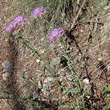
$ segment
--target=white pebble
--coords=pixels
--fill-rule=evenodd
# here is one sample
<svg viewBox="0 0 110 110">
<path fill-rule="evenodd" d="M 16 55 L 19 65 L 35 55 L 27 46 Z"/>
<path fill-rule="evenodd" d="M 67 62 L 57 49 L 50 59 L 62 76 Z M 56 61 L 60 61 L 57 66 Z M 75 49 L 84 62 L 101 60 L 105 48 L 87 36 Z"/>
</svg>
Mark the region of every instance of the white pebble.
<svg viewBox="0 0 110 110">
<path fill-rule="evenodd" d="M 37 59 L 36 62 L 39 63 L 40 61 L 40 59 Z"/>
<path fill-rule="evenodd" d="M 79 30 L 82 32 L 83 32 L 83 30 Z"/>
<path fill-rule="evenodd" d="M 44 53 L 44 50 L 42 50 L 42 53 Z"/>
<path fill-rule="evenodd" d="M 86 96 L 89 100 L 90 96 L 89 95 Z"/>
<path fill-rule="evenodd" d="M 38 87 L 41 88 L 42 86 L 41 81 L 38 81 Z"/>
<path fill-rule="evenodd" d="M 41 41 L 44 41 L 44 38 L 41 38 Z"/>
<path fill-rule="evenodd" d="M 6 43 L 8 40 L 9 39 L 5 39 Z"/>
<path fill-rule="evenodd" d="M 89 80 L 90 79 L 86 78 L 84 80 L 83 78 L 83 82 L 86 84 L 89 84 Z"/>
<path fill-rule="evenodd" d="M 101 61 L 102 59 L 103 58 L 98 58 L 98 61 Z"/>
<path fill-rule="evenodd" d="M 49 77 L 45 79 L 44 82 L 45 83 L 50 82 L 54 80 L 52 77 Z"/>
<path fill-rule="evenodd" d="M 3 80 L 7 80 L 7 79 L 9 75 L 9 73 L 7 72 L 2 75 L 3 79 Z"/>
<path fill-rule="evenodd" d="M 109 72 L 110 70 L 110 66 L 108 64 L 107 68 Z"/>
</svg>

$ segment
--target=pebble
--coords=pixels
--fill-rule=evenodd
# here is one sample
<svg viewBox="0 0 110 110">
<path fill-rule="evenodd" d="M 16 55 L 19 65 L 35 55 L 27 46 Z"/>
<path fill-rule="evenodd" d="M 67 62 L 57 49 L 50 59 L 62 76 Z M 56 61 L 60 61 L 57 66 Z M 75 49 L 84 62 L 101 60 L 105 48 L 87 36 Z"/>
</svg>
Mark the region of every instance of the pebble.
<svg viewBox="0 0 110 110">
<path fill-rule="evenodd" d="M 45 83 L 47 83 L 53 81 L 53 78 L 51 77 L 49 77 L 45 79 L 44 82 Z"/>
<path fill-rule="evenodd" d="M 59 80 L 61 83 L 63 80 L 63 79 L 60 75 Z"/>
<path fill-rule="evenodd" d="M 101 61 L 102 59 L 103 58 L 98 58 L 98 61 Z"/>
<path fill-rule="evenodd" d="M 43 50 L 41 51 L 42 55 L 45 51 Z"/>
<path fill-rule="evenodd" d="M 8 76 L 9 78 L 9 73 L 7 72 L 2 75 L 3 80 L 7 80 Z"/>
<path fill-rule="evenodd" d="M 42 40 L 40 41 L 44 41 L 44 37 L 40 39 Z"/>
<path fill-rule="evenodd" d="M 36 62 L 39 63 L 40 61 L 40 59 L 37 59 Z"/>
<path fill-rule="evenodd" d="M 110 7 L 110 6 L 106 6 L 105 5 L 104 10 L 108 10 Z"/>
<path fill-rule="evenodd" d="M 3 67 L 7 69 L 10 73 L 13 73 L 14 69 L 11 63 L 7 60 L 5 60 L 2 64 Z"/>
<path fill-rule="evenodd" d="M 85 97 L 88 99 L 91 97 L 88 95 Z"/>
<path fill-rule="evenodd" d="M 68 101 L 69 100 L 68 95 L 67 97 L 66 95 L 62 97 L 63 102 L 64 101 Z"/>
<path fill-rule="evenodd" d="M 49 88 L 51 85 L 54 79 L 51 77 L 49 77 L 44 80 L 43 88 L 45 89 L 49 89 Z"/>
<path fill-rule="evenodd" d="M 8 40 L 9 39 L 5 39 L 6 43 Z"/>
<path fill-rule="evenodd" d="M 107 69 L 109 72 L 110 70 L 110 66 L 108 64 Z"/>
<path fill-rule="evenodd" d="M 82 32 L 83 32 L 83 30 L 79 30 Z"/>
<path fill-rule="evenodd" d="M 83 82 L 86 84 L 89 84 L 89 80 L 90 79 L 86 78 L 84 80 L 83 78 Z"/>
<path fill-rule="evenodd" d="M 41 81 L 38 81 L 38 88 L 41 88 L 42 86 Z"/>
</svg>

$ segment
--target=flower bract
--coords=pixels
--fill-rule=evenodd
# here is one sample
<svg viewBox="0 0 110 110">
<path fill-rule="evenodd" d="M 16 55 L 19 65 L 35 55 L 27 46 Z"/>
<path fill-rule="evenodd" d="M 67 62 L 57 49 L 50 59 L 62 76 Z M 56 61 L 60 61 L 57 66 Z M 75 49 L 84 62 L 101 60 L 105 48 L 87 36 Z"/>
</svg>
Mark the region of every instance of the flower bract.
<svg viewBox="0 0 110 110">
<path fill-rule="evenodd" d="M 50 42 L 54 42 L 55 37 L 56 38 L 60 38 L 65 32 L 63 28 L 57 28 L 53 29 L 50 33 L 50 34 L 49 38 Z"/>
<path fill-rule="evenodd" d="M 17 16 L 6 28 L 6 31 L 11 32 L 11 33 L 14 32 L 15 29 L 18 29 L 19 26 L 24 24 L 24 20 L 25 21 L 29 24 L 30 23 L 28 19 L 23 16 L 25 15 L 21 15 Z"/>
<path fill-rule="evenodd" d="M 35 19 L 38 15 L 39 16 L 41 17 L 41 16 L 46 10 L 46 8 L 42 7 L 39 7 L 35 8 L 32 14 L 32 15 Z"/>
</svg>

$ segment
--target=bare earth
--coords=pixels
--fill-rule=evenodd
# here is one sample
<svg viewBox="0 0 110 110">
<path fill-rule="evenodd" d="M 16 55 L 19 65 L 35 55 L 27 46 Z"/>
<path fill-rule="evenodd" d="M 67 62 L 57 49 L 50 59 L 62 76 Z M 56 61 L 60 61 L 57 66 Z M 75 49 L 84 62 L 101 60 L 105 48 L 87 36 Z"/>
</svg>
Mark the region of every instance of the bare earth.
<svg viewBox="0 0 110 110">
<path fill-rule="evenodd" d="M 104 91 L 105 86 L 106 87 L 110 87 L 110 31 L 110 12 L 109 8 L 106 7 L 103 11 L 98 13 L 95 17 L 92 13 L 82 24 L 78 24 L 74 30 L 71 34 L 72 38 L 68 36 L 64 36 L 67 37 L 67 43 L 70 42 L 72 47 L 76 48 L 69 54 L 74 55 L 74 59 L 76 63 L 76 69 L 79 76 L 83 78 L 87 78 L 90 80 L 89 84 L 85 84 L 85 83 L 82 84 L 84 88 L 85 89 L 90 87 L 91 86 L 90 94 L 87 94 L 91 97 L 89 99 L 85 98 L 86 103 L 86 107 L 87 105 L 89 110 L 89 107 L 93 107 L 94 110 L 103 110 L 108 104 L 109 106 L 108 99 L 105 98 L 106 94 Z M 38 86 L 45 86 L 45 83 L 46 79 L 51 80 L 53 80 L 51 76 L 49 77 L 47 76 L 48 72 L 49 71 L 45 71 L 45 74 L 39 78 L 39 75 L 41 75 L 41 69 L 44 65 L 41 61 L 40 64 L 36 61 L 39 59 L 35 56 L 32 56 L 31 51 L 16 41 L 12 41 L 8 38 L 6 33 L 5 28 L 13 18 L 13 13 L 14 9 L 10 6 L 8 7 L 6 6 L 12 2 L 10 0 L 6 2 L 4 0 L 0 2 L 0 57 L 0 86 L 4 86 L 4 90 L 10 93 L 17 95 L 21 97 L 27 96 L 28 94 L 31 96 L 30 99 L 33 97 L 39 97 L 34 100 L 34 101 L 39 103 L 47 107 L 51 107 L 52 110 L 57 109 L 56 104 L 57 106 L 57 99 L 53 99 L 54 101 L 49 102 L 52 98 L 52 93 L 53 94 L 57 93 L 55 97 L 59 97 L 57 92 L 59 88 L 58 84 L 57 83 L 53 83 L 50 88 L 50 94 L 46 93 L 41 90 L 40 90 Z M 2 99 L 2 97 L 0 97 L 0 110 L 11 110 L 9 109 L 17 110 L 35 110 L 34 106 L 28 102 L 23 102 L 19 100 L 11 99 Z M 59 63 L 56 67 L 52 65 L 52 69 L 54 69 L 56 74 L 57 75 L 59 80 L 62 80 L 62 85 L 66 86 L 70 89 L 74 83 L 74 78 L 71 77 L 65 68 L 63 68 Z M 34 31 L 31 37 L 31 44 L 37 49 L 35 50 L 39 50 L 40 54 L 44 55 L 46 50 L 45 43 L 45 39 L 37 34 Z M 51 44 L 47 47 L 49 47 L 49 58 L 51 62 L 53 62 L 59 60 L 60 54 L 57 59 L 55 54 L 52 49 L 55 45 Z M 3 63 L 4 61 L 8 61 L 13 65 L 14 69 L 12 73 L 4 67 L 3 68 Z M 64 100 L 68 101 L 68 96 L 65 96 L 65 94 L 62 94 L 62 100 Z M 35 84 L 31 87 L 31 83 L 32 80 Z M 27 78 L 27 79 L 31 81 L 24 80 L 22 80 L 22 78 Z M 9 95 L 5 95 L 6 98 Z M 74 102 L 75 98 L 75 96 L 73 100 Z"/>
</svg>

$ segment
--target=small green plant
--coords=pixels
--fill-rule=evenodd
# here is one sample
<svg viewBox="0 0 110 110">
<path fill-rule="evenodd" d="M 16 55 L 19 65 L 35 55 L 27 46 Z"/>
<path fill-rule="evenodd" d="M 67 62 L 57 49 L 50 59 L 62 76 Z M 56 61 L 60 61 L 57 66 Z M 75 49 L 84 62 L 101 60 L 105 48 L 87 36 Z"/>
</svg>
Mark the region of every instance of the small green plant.
<svg viewBox="0 0 110 110">
<path fill-rule="evenodd" d="M 69 54 L 73 51 L 75 47 L 71 47 L 71 45 L 67 44 L 64 35 L 67 32 L 63 29 L 71 31 L 76 25 L 79 18 L 82 13 L 82 9 L 83 9 L 87 1 L 85 0 L 82 3 L 82 0 L 20 0 L 15 0 L 12 5 L 13 7 L 16 3 L 20 4 L 18 10 L 15 12 L 19 13 L 22 11 L 25 12 L 21 15 L 20 15 L 8 25 L 6 29 L 9 33 L 10 39 L 20 42 L 24 46 L 30 50 L 31 50 L 32 55 L 36 55 L 39 59 L 39 60 L 43 62 L 45 66 L 43 68 L 47 70 L 50 73 L 46 76 L 52 76 L 54 79 L 53 83 L 54 82 L 58 82 L 59 85 L 57 85 L 60 89 L 56 92 L 59 92 L 59 97 L 54 97 L 58 99 L 59 102 L 58 109 L 59 110 L 63 108 L 68 108 L 68 110 L 84 110 L 86 109 L 84 96 L 89 93 L 90 88 L 87 88 L 87 90 L 83 90 L 82 84 L 82 80 L 78 74 L 76 68 L 74 59 L 74 55 Z M 31 42 L 25 38 L 25 35 L 29 39 L 31 39 L 31 33 L 33 32 L 38 33 L 36 32 L 40 31 L 39 33 L 42 35 L 40 32 L 42 32 L 45 37 L 46 45 L 47 52 L 45 52 L 45 57 L 49 56 L 48 47 L 52 42 L 54 44 L 53 45 L 58 43 L 62 49 L 61 51 L 56 45 L 55 50 L 55 51 L 59 51 L 57 53 L 60 53 L 59 57 L 63 57 L 61 58 L 66 61 L 66 68 L 71 76 L 71 77 L 75 79 L 75 86 L 68 89 L 68 87 L 63 86 L 55 74 L 55 71 L 51 68 L 51 64 L 50 60 L 46 61 L 44 57 L 37 51 Z M 21 96 L 14 95 L 2 89 L 0 89 L 2 93 L 8 94 L 11 98 L 18 100 L 25 101 L 29 102 L 36 106 L 36 110 L 38 108 L 44 108 L 36 102 L 35 102 L 27 97 L 29 96 L 23 97 L 19 97 Z M 76 16 L 74 20 L 72 20 L 72 25 L 70 29 L 66 28 L 66 27 L 68 23 L 69 19 L 68 15 L 75 13 L 75 17 Z M 86 19 L 86 17 L 104 8 L 99 7 L 95 10 L 91 10 L 95 12 L 89 13 L 85 16 L 79 21 L 81 22 Z M 21 79 L 29 82 L 30 86 L 36 85 L 34 86 L 38 87 L 38 86 L 32 79 L 28 79 L 24 77 Z M 63 92 L 66 96 L 70 96 L 68 102 L 64 100 L 60 99 Z M 110 88 L 105 88 L 104 92 L 105 90 L 109 95 L 106 96 L 106 98 L 110 98 Z M 78 3 L 79 5 L 78 7 L 77 6 L 74 8 L 75 7 L 70 4 L 76 4 Z M 25 29 L 25 24 L 28 24 L 29 29 Z M 110 109 L 110 106 L 106 106 L 105 110 Z M 22 28 L 21 32 L 17 32 L 19 31 L 17 30 L 21 28 L 22 26 Z M 26 13 L 25 15 L 28 16 L 29 19 L 23 15 Z M 76 95 L 76 98 L 73 102 L 73 99 Z M 30 11 L 29 12 L 25 11 L 24 11 L 25 9 Z M 56 42 L 56 38 L 57 38 L 59 42 Z M 80 6 L 80 2 L 81 2 L 82 7 Z M 38 78 L 43 76 L 39 75 Z M 98 2 L 103 0 L 97 0 Z M 44 75 L 43 78 L 47 78 Z M 74 10 L 76 8 L 78 10 Z M 58 54 L 55 56 L 57 57 Z M 23 34 L 26 33 L 26 35 Z M 93 2 L 95 1 L 90 1 Z M 80 8 L 78 9 L 79 6 Z M 51 32 L 49 31 L 52 30 Z M 24 33 L 22 32 L 25 31 Z M 36 98 L 35 96 L 34 99 Z"/>
<path fill-rule="evenodd" d="M 70 73 L 75 80 L 75 84 L 76 83 L 74 88 L 69 89 L 66 87 L 62 86 L 55 75 L 54 71 L 52 70 L 50 66 L 50 61 L 48 64 L 44 59 L 34 47 L 30 42 L 25 39 L 23 35 L 20 35 L 21 33 L 14 34 L 15 30 L 17 30 L 19 27 L 24 25 L 24 21 L 28 23 L 29 24 L 31 24 L 30 20 L 29 20 L 23 16 L 25 15 L 21 15 L 17 17 L 7 26 L 6 31 L 7 31 L 11 33 L 11 39 L 15 40 L 19 42 L 32 51 L 32 54 L 37 56 L 45 65 L 46 69 L 50 72 L 51 76 L 53 76 L 56 82 L 58 81 L 61 89 L 61 91 L 63 87 L 64 94 L 67 96 L 70 94 L 74 97 L 75 94 L 77 97 L 73 103 L 72 98 L 70 98 L 69 102 L 71 105 L 70 107 L 67 102 L 61 99 L 62 92 L 60 92 L 59 96 L 61 96 L 57 99 L 61 102 L 60 103 L 57 109 L 64 108 L 65 110 L 66 106 L 69 110 L 74 109 L 85 109 L 85 105 L 84 96 L 86 92 L 82 94 L 81 78 L 77 75 L 77 71 L 76 71 L 74 59 L 68 54 L 73 50 L 68 51 L 68 47 L 69 49 L 70 45 L 65 46 L 66 44 L 64 38 L 62 38 L 62 41 L 58 42 L 61 46 L 62 50 L 63 48 L 61 56 L 65 59 L 66 59 L 67 63 L 68 72 Z M 51 0 L 49 1 L 43 0 L 33 1 L 31 0 L 26 2 L 22 4 L 22 9 L 23 11 L 24 7 L 31 6 L 33 6 L 33 3 L 37 4 L 37 6 L 33 11 L 33 13 L 31 13 L 34 18 L 34 21 L 36 21 L 41 25 L 42 23 L 45 29 L 44 34 L 47 35 L 45 34 L 49 35 L 48 33 L 51 29 L 50 35 L 48 38 L 48 40 L 50 40 L 49 44 L 51 43 L 55 44 L 54 40 L 56 39 L 54 38 L 59 38 L 59 39 L 63 36 L 65 32 L 63 29 L 64 28 L 58 28 L 64 26 L 68 23 L 67 22 L 65 19 L 66 14 L 67 10 L 70 11 L 69 8 L 71 3 L 73 3 L 73 0 L 68 1 L 66 0 L 54 0 L 56 1 Z M 12 96 L 16 99 L 20 99 L 22 101 L 25 99 L 15 95 L 14 95 L 5 91 L 2 91 Z M 37 105 L 36 108 L 41 107 L 27 97 L 25 100 L 33 104 Z M 32 84 L 31 85 L 35 83 L 30 80 L 28 81 Z M 42 16 L 44 12 L 44 16 L 41 17 L 41 14 Z M 24 2 L 24 0 L 21 1 Z M 33 28 L 35 28 L 34 25 Z M 60 89 L 58 90 L 60 91 Z M 42 22 L 43 20 L 43 23 Z"/>
<path fill-rule="evenodd" d="M 110 88 L 106 87 L 108 88 L 105 88 L 104 90 L 107 94 L 106 98 L 109 99 L 109 103 L 110 101 Z M 107 107 L 106 105 L 105 110 L 110 110 L 110 105 L 108 106 Z"/>
</svg>

